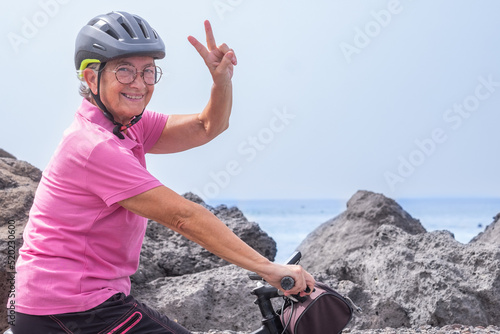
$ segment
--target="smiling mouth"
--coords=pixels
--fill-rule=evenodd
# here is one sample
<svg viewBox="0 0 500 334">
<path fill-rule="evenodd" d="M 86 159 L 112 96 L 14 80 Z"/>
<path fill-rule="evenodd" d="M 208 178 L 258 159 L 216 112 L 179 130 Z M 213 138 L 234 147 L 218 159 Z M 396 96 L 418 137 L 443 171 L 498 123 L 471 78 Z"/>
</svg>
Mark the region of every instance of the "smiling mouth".
<svg viewBox="0 0 500 334">
<path fill-rule="evenodd" d="M 143 95 L 131 95 L 123 93 L 122 94 L 123 96 L 129 99 L 134 100 L 140 100 L 145 96 Z"/>
</svg>

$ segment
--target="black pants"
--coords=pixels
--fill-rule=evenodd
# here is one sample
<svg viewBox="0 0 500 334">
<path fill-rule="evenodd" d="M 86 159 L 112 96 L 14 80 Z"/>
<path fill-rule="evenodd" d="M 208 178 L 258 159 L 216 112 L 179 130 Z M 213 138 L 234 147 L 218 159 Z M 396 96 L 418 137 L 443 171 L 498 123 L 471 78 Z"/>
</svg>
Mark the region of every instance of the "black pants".
<svg viewBox="0 0 500 334">
<path fill-rule="evenodd" d="M 102 304 L 90 310 L 82 312 L 42 316 L 37 316 L 20 313 L 16 313 L 15 326 L 10 327 L 14 334 L 117 334 L 123 333 L 132 334 L 191 334 L 188 330 L 165 316 L 141 303 L 136 300 L 131 296 L 126 297 L 124 294 L 116 294 Z"/>
</svg>

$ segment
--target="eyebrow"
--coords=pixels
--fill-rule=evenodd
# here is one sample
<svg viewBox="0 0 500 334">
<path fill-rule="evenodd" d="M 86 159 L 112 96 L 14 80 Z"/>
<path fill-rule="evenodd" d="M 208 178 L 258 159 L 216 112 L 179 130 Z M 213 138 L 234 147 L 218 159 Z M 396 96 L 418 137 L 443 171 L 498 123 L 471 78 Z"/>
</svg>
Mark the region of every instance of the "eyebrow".
<svg viewBox="0 0 500 334">
<path fill-rule="evenodd" d="M 126 61 L 121 61 L 116 64 L 116 67 L 123 65 L 127 65 L 134 66 L 134 67 L 136 66 L 131 63 Z M 154 62 L 147 64 L 142 67 L 143 68 L 149 67 L 152 66 L 156 66 Z"/>
</svg>

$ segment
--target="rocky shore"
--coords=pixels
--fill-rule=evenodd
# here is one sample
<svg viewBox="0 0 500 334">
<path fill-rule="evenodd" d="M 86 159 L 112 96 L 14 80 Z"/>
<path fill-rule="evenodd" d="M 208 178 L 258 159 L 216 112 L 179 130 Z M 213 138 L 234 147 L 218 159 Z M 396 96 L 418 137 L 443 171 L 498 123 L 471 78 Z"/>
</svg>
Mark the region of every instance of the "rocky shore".
<svg viewBox="0 0 500 334">
<path fill-rule="evenodd" d="M 485 230 L 466 245 L 456 241 L 451 233 L 446 231 L 427 232 L 418 219 L 414 218 L 395 201 L 382 195 L 368 191 L 358 191 L 348 202 L 344 212 L 321 225 L 306 238 L 298 248 L 304 255 L 301 264 L 314 274 L 317 280 L 324 282 L 351 299 L 363 309 L 363 314 L 354 317 L 345 332 L 354 334 L 393 333 L 500 333 L 500 240 L 499 213 Z M 249 280 L 246 271 L 219 259 L 192 242 L 150 220 L 142 250 L 140 267 L 132 277 L 132 294 L 179 322 L 197 334 L 248 334 L 259 327 L 260 317 L 251 292 L 256 283 Z M 0 149 L 0 231 L 0 261 L 5 264 L 0 267 L 0 301 L 4 306 L 10 287 L 7 280 L 10 274 L 7 264 L 7 229 L 14 224 L 17 251 L 22 243 L 22 233 L 41 173 L 37 168 Z M 254 222 L 249 222 L 238 208 L 224 206 L 210 207 L 194 194 L 188 193 L 185 197 L 204 206 L 215 214 L 239 236 L 266 257 L 273 260 L 276 254 L 276 243 Z M 0 330 L 7 327 L 6 319 L 0 319 Z"/>
<path fill-rule="evenodd" d="M 352 330 L 348 328 L 343 331 L 344 334 L 496 334 L 500 333 L 500 328 L 495 326 L 484 327 L 480 326 L 476 327 L 472 326 L 465 326 L 458 324 L 452 324 L 454 325 L 449 325 L 439 328 L 440 327 L 423 326 L 416 328 L 388 328 L 378 329 L 358 330 L 354 329 Z M 211 330 L 207 332 L 193 332 L 193 334 L 248 334 L 251 332 L 238 332 L 227 330 L 221 331 Z"/>
</svg>

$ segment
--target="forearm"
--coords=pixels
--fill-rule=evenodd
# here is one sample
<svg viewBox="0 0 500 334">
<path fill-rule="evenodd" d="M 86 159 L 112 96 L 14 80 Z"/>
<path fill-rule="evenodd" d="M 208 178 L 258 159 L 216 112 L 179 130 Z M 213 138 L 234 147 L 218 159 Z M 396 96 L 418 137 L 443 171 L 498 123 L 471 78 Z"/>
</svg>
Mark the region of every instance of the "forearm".
<svg viewBox="0 0 500 334">
<path fill-rule="evenodd" d="M 281 279 L 286 276 L 293 277 L 296 283 L 295 287 L 286 293 L 303 293 L 307 286 L 311 286 L 311 292 L 314 285 L 314 280 L 311 275 L 306 272 L 299 266 L 284 266 L 276 264 L 270 261 L 249 246 L 238 237 L 222 222 L 210 212 L 197 204 L 199 210 L 191 210 L 192 214 L 189 218 L 180 220 L 176 226 L 165 224 L 167 227 L 172 228 L 203 247 L 212 253 L 227 261 L 252 272 L 256 273 L 276 288 L 280 288 Z"/>
<path fill-rule="evenodd" d="M 182 115 L 170 115 L 162 133 L 160 137 L 154 146 L 148 153 L 162 154 L 167 153 L 179 152 L 206 144 L 228 128 L 232 105 L 232 85 L 230 80 L 226 85 L 219 85 L 213 84 L 209 100 L 206 106 L 202 112 L 198 114 Z"/>
<path fill-rule="evenodd" d="M 231 263 L 258 274 L 275 287 L 279 288 L 282 277 L 287 276 L 294 277 L 296 284 L 295 288 L 286 293 L 298 293 L 308 286 L 312 288 L 315 280 L 299 266 L 282 266 L 271 262 L 237 237 L 229 228 L 207 209 L 182 197 L 166 187 L 160 186 L 125 200 L 118 202 L 127 210 L 156 221 L 165 226 L 181 234 L 205 248 L 209 251 Z"/>
<path fill-rule="evenodd" d="M 272 263 L 249 246 L 233 233 L 229 228 L 207 209 L 182 197 L 166 187 L 160 186 L 119 203 L 130 211 L 153 220 L 179 233 L 213 253 L 229 262 L 251 271 L 263 273 Z"/>
<path fill-rule="evenodd" d="M 232 81 L 221 84 L 213 83 L 211 91 L 210 98 L 205 108 L 198 116 L 198 118 L 203 127 L 207 137 L 211 140 L 227 129 L 229 125 L 229 120 L 232 107 Z"/>
<path fill-rule="evenodd" d="M 271 262 L 244 242 L 236 235 L 221 221 L 209 211 L 202 207 L 192 211 L 193 214 L 179 225 L 173 228 L 186 237 L 221 258 L 231 263 L 239 266 L 250 271 L 257 272 L 263 274 L 269 266 Z M 165 225 L 171 229 L 172 226 Z"/>
</svg>

